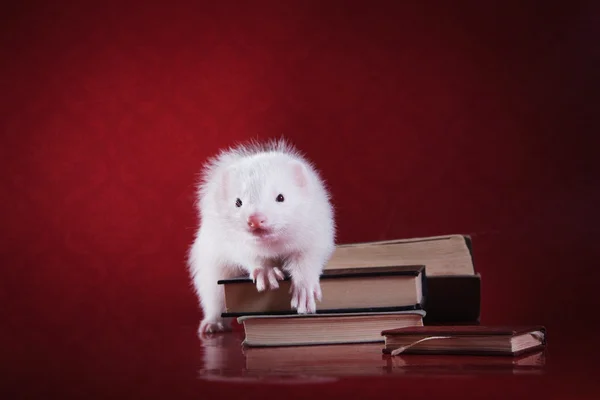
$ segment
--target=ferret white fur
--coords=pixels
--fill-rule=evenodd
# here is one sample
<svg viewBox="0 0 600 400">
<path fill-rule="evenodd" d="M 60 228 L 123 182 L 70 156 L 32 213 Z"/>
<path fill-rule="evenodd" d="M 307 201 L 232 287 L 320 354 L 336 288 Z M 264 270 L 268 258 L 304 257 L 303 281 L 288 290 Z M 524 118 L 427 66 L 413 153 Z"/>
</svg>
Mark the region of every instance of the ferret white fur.
<svg viewBox="0 0 600 400">
<path fill-rule="evenodd" d="M 264 143 L 252 142 L 222 151 L 205 164 L 197 193 L 200 223 L 188 256 L 189 272 L 204 315 L 199 328 L 199 334 L 230 330 L 231 320 L 220 317 L 225 310 L 223 288 L 216 283 L 220 279 L 248 275 L 254 280 L 258 291 L 278 289 L 278 281 L 284 278 L 280 267 L 291 276 L 291 307 L 300 314 L 316 312 L 316 301 L 321 299 L 320 274 L 334 251 L 335 235 L 334 212 L 330 196 L 316 168 L 290 144 L 283 139 Z"/>
</svg>

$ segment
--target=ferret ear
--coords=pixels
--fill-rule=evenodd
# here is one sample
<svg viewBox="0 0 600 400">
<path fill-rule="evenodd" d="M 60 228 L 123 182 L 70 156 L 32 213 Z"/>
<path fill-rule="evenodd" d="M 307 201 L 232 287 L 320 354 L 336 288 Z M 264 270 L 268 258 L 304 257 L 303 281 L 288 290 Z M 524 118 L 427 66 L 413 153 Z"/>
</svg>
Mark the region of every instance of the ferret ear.
<svg viewBox="0 0 600 400">
<path fill-rule="evenodd" d="M 295 184 L 304 189 L 308 184 L 308 173 L 305 166 L 301 162 L 293 161 L 292 164 L 292 168 L 293 176 Z"/>
</svg>

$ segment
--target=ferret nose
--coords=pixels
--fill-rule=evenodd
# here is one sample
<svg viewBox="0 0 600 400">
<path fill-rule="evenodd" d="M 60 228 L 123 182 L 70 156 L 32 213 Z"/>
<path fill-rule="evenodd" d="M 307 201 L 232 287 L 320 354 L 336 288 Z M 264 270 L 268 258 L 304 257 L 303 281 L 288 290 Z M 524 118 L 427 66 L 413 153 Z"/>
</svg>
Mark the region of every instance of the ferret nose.
<svg viewBox="0 0 600 400">
<path fill-rule="evenodd" d="M 248 225 L 252 230 L 256 229 L 263 228 L 266 223 L 266 216 L 263 214 L 259 213 L 255 213 L 249 216 L 247 221 Z"/>
</svg>

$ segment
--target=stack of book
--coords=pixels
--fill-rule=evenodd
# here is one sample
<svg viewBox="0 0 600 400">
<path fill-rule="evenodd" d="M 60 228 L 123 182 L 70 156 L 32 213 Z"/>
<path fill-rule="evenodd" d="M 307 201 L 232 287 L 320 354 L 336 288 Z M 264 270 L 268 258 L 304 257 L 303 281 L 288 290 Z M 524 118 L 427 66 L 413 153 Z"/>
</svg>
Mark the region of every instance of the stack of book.
<svg viewBox="0 0 600 400">
<path fill-rule="evenodd" d="M 467 235 L 449 235 L 441 236 L 384 241 L 339 245 L 325 269 L 352 268 L 403 265 L 424 265 L 426 269 L 428 292 L 425 307 L 427 315 L 424 319 L 425 325 L 449 324 L 478 324 L 480 319 L 481 275 L 475 270 L 472 239 Z"/>
<path fill-rule="evenodd" d="M 317 303 L 316 314 L 300 315 L 291 308 L 290 280 L 287 276 L 276 290 L 258 292 L 250 278 L 238 278 L 218 281 L 224 287 L 226 311 L 223 317 L 235 317 L 243 326 L 245 334 L 244 346 L 251 347 L 322 345 L 329 344 L 377 343 L 386 341 L 382 333 L 393 329 L 445 324 L 462 325 L 478 325 L 480 316 L 480 275 L 475 272 L 472 254 L 472 243 L 470 237 L 462 235 L 433 237 L 338 245 L 321 277 L 322 301 Z"/>
</svg>

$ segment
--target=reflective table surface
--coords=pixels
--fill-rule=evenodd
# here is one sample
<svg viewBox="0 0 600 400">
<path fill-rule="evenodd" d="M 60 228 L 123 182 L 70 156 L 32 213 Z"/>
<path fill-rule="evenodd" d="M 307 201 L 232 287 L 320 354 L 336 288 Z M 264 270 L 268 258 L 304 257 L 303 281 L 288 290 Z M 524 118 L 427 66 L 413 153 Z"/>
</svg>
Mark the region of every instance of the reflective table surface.
<svg viewBox="0 0 600 400">
<path fill-rule="evenodd" d="M 63 332 L 36 330 L 16 332 L 4 331 L 3 344 L 2 399 L 23 398 L 139 398 L 199 399 L 216 398 L 311 398 L 315 395 L 331 398 L 435 398 L 439 396 L 467 398 L 542 398 L 597 399 L 598 383 L 597 376 L 598 352 L 592 347 L 593 339 L 570 342 L 567 336 L 550 337 L 547 350 L 516 357 L 435 356 L 409 355 L 391 357 L 381 353 L 381 344 L 342 345 L 277 348 L 248 348 L 242 345 L 243 334 L 240 330 L 203 339 L 196 337 L 196 326 L 157 327 L 107 326 L 94 330 L 76 326 L 75 321 L 72 330 Z"/>
</svg>

